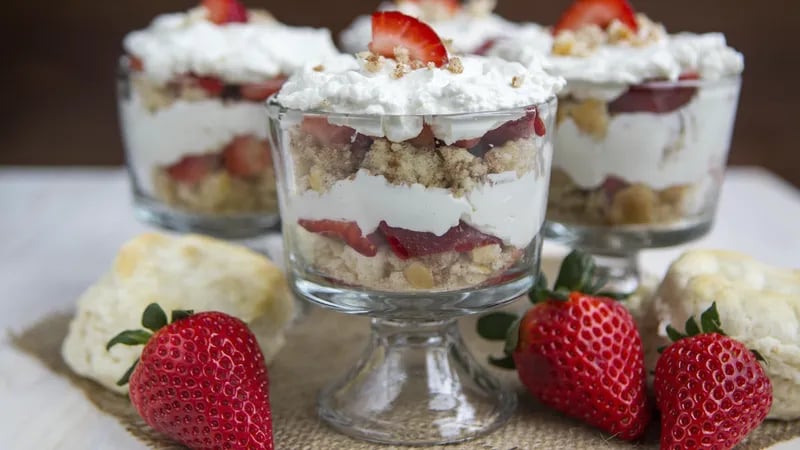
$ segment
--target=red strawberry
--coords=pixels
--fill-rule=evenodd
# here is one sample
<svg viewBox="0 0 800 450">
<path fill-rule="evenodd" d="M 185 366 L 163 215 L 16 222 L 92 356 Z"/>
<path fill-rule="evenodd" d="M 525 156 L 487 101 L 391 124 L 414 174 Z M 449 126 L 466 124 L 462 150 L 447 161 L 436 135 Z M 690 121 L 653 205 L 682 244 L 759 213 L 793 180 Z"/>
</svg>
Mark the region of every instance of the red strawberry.
<svg viewBox="0 0 800 450">
<path fill-rule="evenodd" d="M 490 147 L 499 146 L 504 144 L 509 141 L 529 138 L 535 134 L 540 137 L 545 135 L 546 131 L 544 122 L 539 115 L 536 109 L 530 111 L 523 117 L 519 119 L 507 122 L 499 127 L 486 133 L 481 140 L 481 144 Z"/>
<path fill-rule="evenodd" d="M 128 61 L 130 70 L 138 72 L 140 72 L 144 70 L 144 64 L 141 58 L 134 56 L 129 56 L 129 60 Z"/>
<path fill-rule="evenodd" d="M 481 139 L 482 138 L 472 138 L 470 139 L 465 139 L 459 140 L 453 143 L 454 146 L 466 149 L 469 149 L 474 147 L 480 143 Z"/>
<path fill-rule="evenodd" d="M 670 113 L 683 107 L 693 99 L 697 92 L 697 88 L 693 86 L 673 87 L 660 86 L 657 83 L 631 86 L 625 93 L 608 104 L 608 109 L 611 114 L 645 112 L 659 114 Z"/>
<path fill-rule="evenodd" d="M 268 376 L 264 358 L 254 336 L 241 320 L 219 312 L 206 312 L 195 314 L 184 311 L 172 311 L 172 324 L 167 324 L 167 317 L 158 305 L 152 304 L 145 309 L 142 321 L 143 326 L 153 331 L 137 330 L 124 331 L 110 341 L 107 348 L 120 343 L 127 345 L 144 345 L 141 357 L 117 384 L 123 385 L 129 381 L 131 402 L 145 422 L 155 430 L 195 450 L 230 448 L 273 450 L 274 449 L 268 387 Z"/>
<path fill-rule="evenodd" d="M 340 240 L 359 253 L 365 256 L 371 257 L 377 255 L 377 247 L 374 236 L 364 236 L 359 226 L 354 222 L 350 222 L 330 220 L 313 220 L 299 219 L 298 224 L 309 232 L 320 234 L 327 237 Z"/>
<path fill-rule="evenodd" d="M 356 137 L 356 133 L 354 129 L 348 127 L 333 125 L 324 117 L 306 117 L 301 124 L 301 130 L 306 133 L 314 137 L 317 142 L 322 145 L 344 145 L 352 143 Z"/>
<path fill-rule="evenodd" d="M 184 157 L 179 161 L 166 169 L 168 175 L 175 181 L 183 183 L 195 183 L 200 181 L 207 175 L 213 171 L 218 165 L 217 157 L 213 155 L 190 155 Z"/>
<path fill-rule="evenodd" d="M 214 77 L 192 77 L 192 81 L 210 95 L 215 97 L 221 95 L 226 85 L 219 79 Z"/>
<path fill-rule="evenodd" d="M 272 163 L 269 143 L 254 136 L 241 136 L 236 138 L 223 150 L 222 159 L 224 165 L 227 171 L 235 176 L 246 177 L 257 175 L 263 172 L 265 168 L 269 167 Z"/>
<path fill-rule="evenodd" d="M 438 236 L 432 233 L 412 231 L 401 228 L 390 227 L 385 222 L 381 222 L 379 229 L 384 235 L 390 247 L 399 258 L 406 259 L 451 251 L 462 252 L 470 251 L 475 248 L 492 244 L 502 244 L 501 239 L 482 233 L 463 222 L 447 231 L 444 235 Z"/>
<path fill-rule="evenodd" d="M 638 28 L 634 10 L 627 0 L 576 0 L 563 14 L 554 28 L 553 33 L 557 34 L 562 31 L 567 30 L 575 31 L 588 25 L 596 25 L 604 29 L 608 27 L 615 19 L 626 25 L 633 30 L 637 32 Z"/>
<path fill-rule="evenodd" d="M 429 125 L 425 124 L 422 129 L 419 135 L 407 141 L 411 144 L 416 147 L 435 147 L 435 137 L 433 131 Z"/>
<path fill-rule="evenodd" d="M 654 387 L 658 407 L 661 412 L 661 448 L 673 450 L 718 449 L 732 449 L 764 421 L 772 405 L 772 385 L 758 360 L 761 356 L 749 350 L 741 343 L 723 334 L 716 306 L 712 303 L 711 307 L 701 315 L 702 330 L 694 318 L 690 317 L 686 324 L 687 336 L 670 327 L 666 330 L 675 342 L 664 350 L 656 365 Z"/>
<path fill-rule="evenodd" d="M 244 23 L 248 21 L 248 12 L 246 7 L 237 0 L 203 0 L 202 5 L 208 12 L 208 19 L 212 22 L 220 25 L 230 23 Z"/>
<path fill-rule="evenodd" d="M 394 11 L 372 13 L 372 40 L 369 46 L 369 50 L 374 53 L 389 58 L 395 58 L 394 48 L 401 47 L 407 49 L 411 59 L 433 64 L 440 67 L 448 63 L 448 56 L 446 48 L 437 34 L 430 26 L 413 17 Z"/>
<path fill-rule="evenodd" d="M 473 51 L 474 54 L 479 55 L 485 55 L 494 47 L 497 42 L 497 39 L 487 39 L 483 44 Z"/>
<path fill-rule="evenodd" d="M 457 0 L 407 0 L 413 3 L 420 4 L 424 4 L 433 5 L 440 8 L 445 11 L 451 15 L 456 14 L 461 8 L 461 3 Z"/>
<path fill-rule="evenodd" d="M 531 296 L 535 304 L 521 319 L 506 313 L 496 313 L 482 317 L 478 323 L 478 331 L 485 339 L 506 340 L 506 359 L 491 359 L 494 364 L 516 368 L 520 380 L 539 401 L 567 415 L 581 420 L 621 439 L 632 440 L 642 436 L 650 419 L 650 411 L 647 404 L 643 346 L 632 316 L 620 303 L 601 294 L 594 294 L 606 281 L 594 279 L 594 264 L 590 256 L 574 250 L 564 261 L 553 291 L 548 291 L 542 274 Z"/>
<path fill-rule="evenodd" d="M 245 84 L 241 86 L 240 91 L 243 98 L 247 100 L 260 102 L 265 100 L 275 93 L 279 91 L 286 79 L 284 76 L 279 76 L 270 80 L 260 83 Z"/>
</svg>

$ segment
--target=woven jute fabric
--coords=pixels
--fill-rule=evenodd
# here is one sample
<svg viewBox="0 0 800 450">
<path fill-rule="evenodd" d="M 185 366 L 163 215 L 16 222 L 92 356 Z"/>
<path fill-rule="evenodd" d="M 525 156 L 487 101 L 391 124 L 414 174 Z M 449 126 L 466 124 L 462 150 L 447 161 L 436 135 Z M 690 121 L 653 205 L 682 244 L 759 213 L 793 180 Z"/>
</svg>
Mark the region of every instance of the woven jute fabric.
<svg viewBox="0 0 800 450">
<path fill-rule="evenodd" d="M 367 340 L 369 329 L 369 319 L 344 315 L 314 308 L 289 332 L 288 343 L 269 368 L 276 447 L 281 450 L 358 450 L 399 448 L 360 442 L 339 434 L 318 419 L 315 413 L 316 396 L 320 388 L 340 375 L 354 363 Z M 491 368 L 495 374 L 519 392 L 520 403 L 514 416 L 509 423 L 490 435 L 466 443 L 431 448 L 453 450 L 613 449 L 658 449 L 658 424 L 654 422 L 643 442 L 632 444 L 613 439 L 594 429 L 552 411 L 532 400 L 515 378 L 515 373 Z M 45 319 L 11 339 L 16 347 L 40 360 L 56 374 L 67 378 L 101 410 L 117 418 L 131 434 L 153 449 L 181 449 L 184 448 L 155 433 L 144 424 L 126 398 L 108 391 L 91 381 L 75 376 L 62 360 L 59 350 L 70 319 L 69 315 L 57 315 Z M 752 433 L 739 449 L 762 449 L 779 442 L 800 436 L 800 423 L 768 421 Z M 490 352 L 497 352 L 499 344 L 484 342 L 474 334 L 474 318 L 467 318 L 460 324 L 467 344 L 480 360 L 484 361 Z"/>
</svg>

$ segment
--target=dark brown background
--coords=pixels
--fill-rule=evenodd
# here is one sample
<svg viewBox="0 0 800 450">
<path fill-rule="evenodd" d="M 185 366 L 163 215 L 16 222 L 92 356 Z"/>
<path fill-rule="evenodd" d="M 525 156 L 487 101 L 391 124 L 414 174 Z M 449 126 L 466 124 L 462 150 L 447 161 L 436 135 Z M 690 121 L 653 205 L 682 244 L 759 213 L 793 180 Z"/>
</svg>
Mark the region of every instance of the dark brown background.
<svg viewBox="0 0 800 450">
<path fill-rule="evenodd" d="M 123 35 L 130 30 L 143 27 L 158 13 L 186 9 L 197 2 L 181 0 L 27 0 L 4 3 L 0 18 L 1 40 L 3 84 L 0 120 L 0 164 L 47 164 L 51 165 L 120 164 L 123 158 L 119 136 L 114 93 L 114 70 Z M 731 158 L 731 163 L 763 165 L 800 186 L 800 151 L 793 145 L 800 137 L 797 106 L 800 98 L 796 75 L 800 69 L 800 54 L 797 50 L 796 28 L 800 14 L 800 2 L 791 0 L 633 0 L 635 7 L 667 25 L 669 30 L 723 31 L 732 45 L 745 53 L 747 66 Z M 357 14 L 372 11 L 377 0 L 333 1 L 326 0 L 282 1 L 248 0 L 247 5 L 269 8 L 278 18 L 287 23 L 330 27 L 336 34 Z M 522 21 L 532 20 L 547 24 L 553 23 L 570 0 L 501 0 L 497 11 L 504 16 Z"/>
</svg>

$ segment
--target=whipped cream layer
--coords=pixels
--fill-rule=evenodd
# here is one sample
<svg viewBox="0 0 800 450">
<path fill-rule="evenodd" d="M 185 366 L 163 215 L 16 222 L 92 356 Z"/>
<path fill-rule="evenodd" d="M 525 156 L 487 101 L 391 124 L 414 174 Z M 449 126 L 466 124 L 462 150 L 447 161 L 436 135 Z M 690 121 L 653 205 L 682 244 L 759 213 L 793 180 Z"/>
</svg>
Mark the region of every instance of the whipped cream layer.
<svg viewBox="0 0 800 450">
<path fill-rule="evenodd" d="M 730 145 L 738 101 L 739 81 L 727 81 L 722 83 L 700 88 L 692 101 L 677 111 L 665 114 L 641 113 L 626 113 L 611 116 L 605 139 L 598 140 L 578 129 L 572 119 L 567 119 L 558 126 L 555 138 L 555 153 L 553 166 L 564 170 L 576 184 L 586 189 L 598 188 L 609 176 L 619 177 L 630 183 L 642 183 L 656 189 L 663 189 L 676 185 L 700 183 L 709 178 L 711 172 L 724 167 Z"/>
<path fill-rule="evenodd" d="M 164 82 L 180 74 L 192 73 L 201 76 L 216 76 L 230 83 L 260 82 L 282 74 L 290 74 L 307 64 L 319 63 L 338 53 L 329 30 L 287 26 L 271 19 L 254 17 L 247 23 L 214 24 L 206 19 L 206 9 L 197 8 L 184 13 L 165 14 L 157 17 L 148 28 L 128 34 L 124 40 L 125 51 L 143 60 L 145 73 L 157 81 Z"/>
<path fill-rule="evenodd" d="M 338 181 L 326 192 L 321 194 L 313 191 L 301 193 L 290 193 L 288 201 L 289 207 L 285 214 L 290 215 L 295 219 L 319 220 L 326 219 L 356 222 L 364 235 L 374 232 L 382 220 L 391 226 L 419 232 L 428 232 L 441 236 L 462 220 L 483 233 L 497 237 L 507 244 L 519 248 L 528 246 L 539 231 L 544 221 L 549 177 L 530 172 L 520 177 L 514 172 L 488 175 L 489 182 L 474 189 L 461 197 L 454 196 L 451 191 L 441 188 L 427 188 L 421 184 L 403 185 L 390 184 L 383 176 L 374 176 L 362 168 L 352 179 Z M 548 158 L 552 151 L 547 149 Z"/>
<path fill-rule="evenodd" d="M 528 65 L 540 66 L 552 74 L 564 77 L 569 82 L 564 94 L 580 88 L 582 83 L 600 84 L 605 83 L 631 85 L 654 79 L 677 80 L 682 73 L 695 72 L 703 79 L 714 80 L 739 75 L 744 69 L 743 55 L 727 45 L 724 35 L 717 33 L 698 34 L 684 33 L 669 35 L 660 40 L 641 47 L 622 44 L 601 46 L 589 56 L 562 56 L 550 54 L 554 38 L 548 33 L 529 31 L 512 38 L 500 41 L 490 50 L 488 54 Z"/>
<path fill-rule="evenodd" d="M 267 124 L 268 118 L 265 108 L 261 104 L 249 102 L 224 101 L 220 99 L 210 99 L 190 102 L 178 100 L 167 108 L 152 112 L 146 108 L 140 96 L 133 90 L 130 99 L 122 101 L 120 108 L 123 136 L 129 162 L 143 188 L 150 188 L 152 184 L 152 173 L 154 168 L 171 165 L 181 160 L 184 156 L 201 154 L 218 151 L 233 140 L 236 136 L 253 135 L 266 140 L 268 133 Z"/>
<path fill-rule="evenodd" d="M 477 56 L 462 56 L 463 73 L 456 73 L 445 68 L 424 68 L 411 71 L 398 78 L 395 72 L 397 63 L 390 59 L 384 59 L 377 70 L 370 70 L 368 61 L 347 55 L 337 58 L 336 64 L 321 71 L 307 68 L 290 77 L 276 97 L 277 102 L 286 108 L 303 111 L 319 111 L 343 114 L 357 114 L 360 118 L 342 117 L 328 119 L 334 124 L 351 126 L 361 133 L 376 137 L 386 137 L 393 141 L 403 141 L 417 136 L 423 129 L 423 116 L 487 112 L 526 107 L 548 101 L 564 86 L 563 79 L 549 75 L 540 69 L 502 60 Z M 424 119 L 431 124 L 437 137 L 449 144 L 458 140 L 479 137 L 507 121 L 519 117 L 504 114 L 469 117 L 428 117 Z M 518 87 L 511 86 L 514 79 L 519 80 Z"/>
<path fill-rule="evenodd" d="M 470 11 L 465 7 L 449 18 L 437 20 L 425 20 L 441 38 L 452 41 L 450 48 L 457 53 L 474 53 L 490 41 L 515 35 L 523 30 L 542 30 L 540 26 L 532 23 L 518 24 L 491 13 L 479 14 Z M 367 50 L 372 37 L 371 20 L 371 15 L 363 15 L 356 18 L 340 35 L 340 42 L 343 50 L 350 53 L 355 53 Z M 379 5 L 378 10 L 384 11 L 395 10 L 416 17 L 422 16 L 423 12 L 418 4 L 408 1 L 397 3 L 385 2 Z"/>
</svg>

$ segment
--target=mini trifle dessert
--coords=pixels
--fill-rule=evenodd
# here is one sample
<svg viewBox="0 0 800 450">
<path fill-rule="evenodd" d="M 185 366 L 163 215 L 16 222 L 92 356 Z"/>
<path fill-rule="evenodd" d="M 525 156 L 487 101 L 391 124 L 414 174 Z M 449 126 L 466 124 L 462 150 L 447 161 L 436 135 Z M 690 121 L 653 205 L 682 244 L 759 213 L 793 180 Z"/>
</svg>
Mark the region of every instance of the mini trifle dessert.
<svg viewBox="0 0 800 450">
<path fill-rule="evenodd" d="M 484 54 L 497 40 L 522 33 L 534 35 L 547 33 L 544 28 L 534 23 L 517 23 L 507 20 L 493 12 L 498 1 L 495 0 L 403 0 L 383 1 L 377 6 L 378 11 L 397 11 L 413 16 L 430 25 L 444 41 L 450 51 L 461 54 Z M 340 35 L 340 44 L 344 51 L 355 53 L 367 50 L 371 37 L 371 15 L 363 15 L 357 17 Z"/>
<path fill-rule="evenodd" d="M 541 40 L 532 45 L 528 35 L 499 42 L 490 53 L 510 60 L 543 65 L 548 72 L 566 77 L 568 86 L 560 95 L 548 213 L 547 235 L 563 242 L 597 252 L 599 256 L 622 255 L 628 262 L 635 249 L 679 244 L 707 234 L 713 220 L 734 125 L 744 57 L 728 46 L 722 34 L 667 34 L 663 26 L 634 11 L 626 0 L 578 0 L 565 12 L 545 44 L 551 50 L 543 55 Z"/>
<path fill-rule="evenodd" d="M 416 18 L 394 11 L 373 14 L 371 50 L 294 74 L 268 103 L 288 269 L 294 290 L 304 298 L 339 311 L 373 316 L 373 335 L 362 359 L 348 375 L 324 390 L 319 399 L 319 415 L 340 431 L 369 441 L 418 445 L 463 441 L 495 428 L 510 416 L 516 396 L 496 382 L 462 345 L 455 318 L 503 304 L 526 292 L 536 281 L 552 155 L 551 130 L 555 120 L 556 93 L 564 81 L 537 69 L 495 58 L 450 55 L 436 32 Z"/>
<path fill-rule="evenodd" d="M 119 92 L 120 112 L 123 135 L 138 214 L 144 219 L 166 228 L 204 232 L 222 237 L 251 237 L 278 223 L 277 197 L 268 139 L 267 117 L 263 102 L 278 90 L 288 75 L 302 67 L 338 54 L 328 30 L 285 26 L 264 11 L 247 9 L 236 0 L 204 0 L 200 6 L 185 12 L 160 15 L 145 29 L 129 33 L 124 40 L 125 56 L 121 59 Z"/>
</svg>

